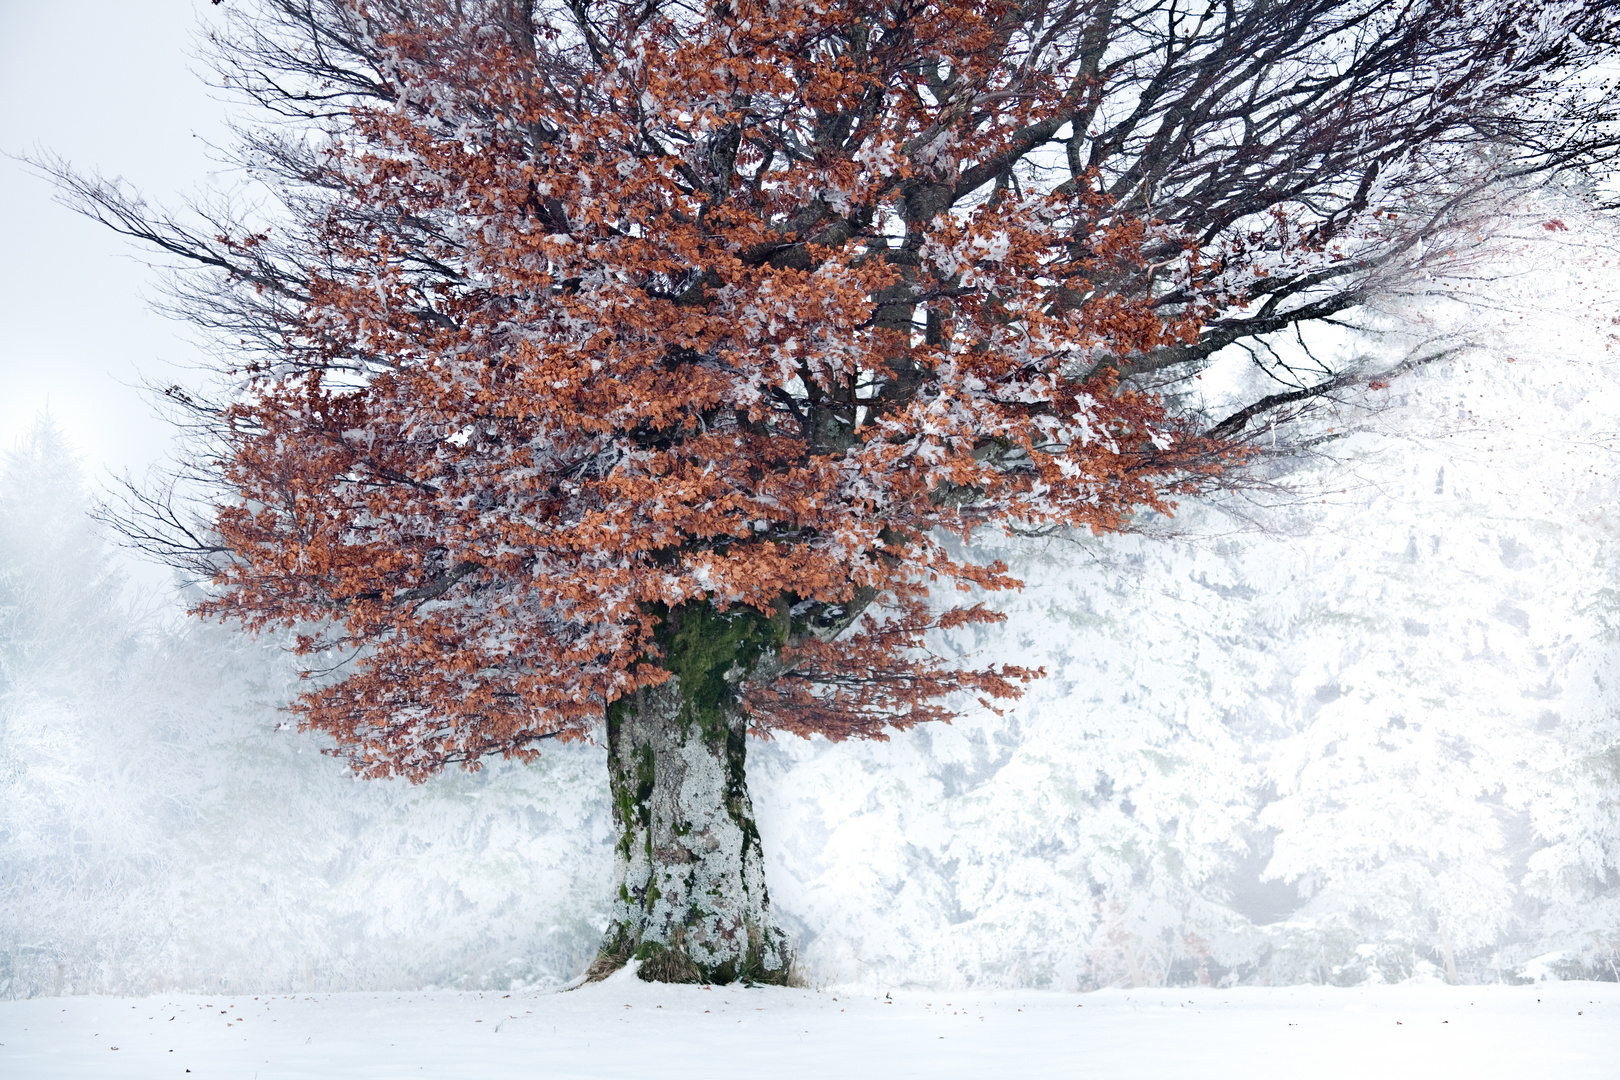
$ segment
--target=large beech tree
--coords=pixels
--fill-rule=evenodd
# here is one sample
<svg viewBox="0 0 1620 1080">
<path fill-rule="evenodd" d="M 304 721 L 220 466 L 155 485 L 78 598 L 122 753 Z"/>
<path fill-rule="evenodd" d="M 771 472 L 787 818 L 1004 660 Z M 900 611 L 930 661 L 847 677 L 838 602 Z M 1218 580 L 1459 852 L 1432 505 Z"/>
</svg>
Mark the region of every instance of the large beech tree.
<svg viewBox="0 0 1620 1080">
<path fill-rule="evenodd" d="M 1257 0 L 1211 5 L 1121 0 L 721 0 L 717 3 L 496 0 L 266 0 L 219 41 L 228 81 L 277 119 L 245 134 L 242 162 L 280 198 L 262 220 L 215 208 L 200 227 L 154 212 L 118 187 L 59 173 L 87 211 L 205 270 L 178 283 L 180 310 L 229 342 L 220 398 L 170 392 L 213 440 L 200 468 L 217 493 L 200 528 L 160 494 L 138 495 L 124 530 L 213 578 L 199 613 L 297 633 L 297 649 L 331 671 L 294 706 L 366 775 L 420 777 L 494 754 L 528 760 L 551 738 L 606 742 L 619 838 L 614 908 L 597 972 L 637 957 L 646 978 L 784 980 L 790 956 L 771 915 L 744 773 L 748 731 L 864 737 L 946 716 L 951 694 L 1007 699 L 1034 671 L 961 668 L 927 650 L 929 632 L 997 617 L 952 595 L 1015 586 L 1000 566 L 974 564 L 955 542 L 981 524 L 1113 530 L 1217 474 L 1245 451 L 1236 437 L 1261 414 L 1374 373 L 1345 373 L 1269 395 L 1224 419 L 1173 406 L 1143 380 L 1190 377 L 1220 346 L 1353 307 L 1390 265 L 1411 265 L 1472 197 L 1510 178 L 1599 160 L 1610 145 L 1596 105 L 1552 91 L 1607 46 L 1610 22 L 1598 5 Z"/>
</svg>

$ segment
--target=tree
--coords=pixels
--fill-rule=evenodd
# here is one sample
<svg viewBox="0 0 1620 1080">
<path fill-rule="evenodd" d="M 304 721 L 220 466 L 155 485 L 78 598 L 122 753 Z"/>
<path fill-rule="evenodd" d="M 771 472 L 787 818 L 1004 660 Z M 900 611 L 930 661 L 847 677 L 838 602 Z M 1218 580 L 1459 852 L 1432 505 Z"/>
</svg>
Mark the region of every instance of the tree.
<svg viewBox="0 0 1620 1080">
<path fill-rule="evenodd" d="M 0 985 L 12 994 L 80 981 L 87 939 L 120 939 L 108 952 L 131 942 L 121 931 L 122 916 L 149 892 L 143 871 L 151 866 L 151 827 L 137 815 L 120 814 L 108 794 L 136 754 L 118 756 L 105 751 L 121 741 L 121 716 L 104 716 L 93 732 L 73 722 L 79 713 L 91 711 L 142 646 L 140 635 L 121 619 L 126 609 L 120 577 L 85 513 L 88 503 L 79 462 L 66 436 L 48 414 L 40 414 L 0 458 L 0 781 L 6 793 L 0 816 L 0 898 L 9 916 L 0 943 Z M 106 902 L 86 917 L 63 919 L 62 896 L 94 890 L 104 886 Z M 87 791 L 100 787 L 101 799 L 86 798 Z"/>
<path fill-rule="evenodd" d="M 295 664 L 274 639 L 256 641 L 198 619 L 179 623 L 123 580 L 87 513 L 92 504 L 70 439 L 43 415 L 0 453 L 0 906 L 0 999 L 67 993 L 129 994 L 250 986 L 304 991 L 455 981 L 474 986 L 564 982 L 574 975 L 604 894 L 606 799 L 587 780 L 601 772 L 600 754 L 580 746 L 539 764 L 442 777 L 435 785 L 379 782 L 357 787 L 292 731 L 279 706 L 299 690 Z"/>
<path fill-rule="evenodd" d="M 976 565 L 949 542 L 983 525 L 1117 530 L 1215 476 L 1246 451 L 1235 436 L 1259 416 L 1349 384 L 1346 373 L 1257 399 L 1218 423 L 1143 380 L 1190 376 L 1220 346 L 1351 307 L 1389 268 L 1420 257 L 1469 197 L 1510 176 L 1596 161 L 1613 146 L 1594 106 L 1553 100 L 1552 87 L 1607 45 L 1613 21 L 1595 6 L 1255 2 L 1192 13 L 1175 3 L 975 0 L 950 4 L 662 4 L 267 0 L 220 43 L 229 82 L 285 122 L 246 132 L 241 160 L 281 203 L 268 218 L 205 207 L 201 227 L 153 211 L 118 187 L 56 171 L 89 213 L 210 273 L 179 282 L 178 310 L 229 341 L 218 399 L 169 393 L 213 441 L 197 472 L 216 492 L 200 527 L 164 493 L 138 493 L 120 522 L 132 538 L 214 579 L 199 614 L 300 631 L 299 650 L 336 672 L 299 699 L 304 724 L 331 734 L 361 774 L 419 776 L 495 754 L 531 760 L 546 739 L 605 739 L 618 825 L 618 897 L 598 971 L 638 957 L 643 978 L 783 980 L 789 957 L 771 916 L 743 768 L 748 730 L 866 738 L 947 715 L 951 693 L 1005 700 L 1036 673 L 1013 665 L 966 671 L 925 649 L 930 631 L 996 619 L 984 606 L 946 607 L 939 592 L 1016 586 L 1001 564 Z"/>
</svg>

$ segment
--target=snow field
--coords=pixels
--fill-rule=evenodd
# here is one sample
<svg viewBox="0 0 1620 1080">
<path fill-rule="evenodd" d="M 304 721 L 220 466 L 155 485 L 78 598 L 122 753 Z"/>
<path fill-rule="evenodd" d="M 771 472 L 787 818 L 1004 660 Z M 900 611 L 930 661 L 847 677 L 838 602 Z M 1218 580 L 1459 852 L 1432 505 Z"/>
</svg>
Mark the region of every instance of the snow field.
<svg viewBox="0 0 1620 1080">
<path fill-rule="evenodd" d="M 1620 1059 L 1620 990 L 1614 984 L 1570 982 L 1513 987 L 1412 984 L 1400 986 L 1101 990 L 1093 993 L 891 991 L 892 1000 L 863 991 L 649 985 L 625 974 L 573 992 L 425 992 L 242 997 L 44 998 L 0 1003 L 0 1075 L 13 1080 L 56 1078 L 249 1078 L 454 1077 L 625 1080 L 705 1078 L 956 1077 L 1219 1078 L 1328 1077 L 1611 1078 Z"/>
</svg>

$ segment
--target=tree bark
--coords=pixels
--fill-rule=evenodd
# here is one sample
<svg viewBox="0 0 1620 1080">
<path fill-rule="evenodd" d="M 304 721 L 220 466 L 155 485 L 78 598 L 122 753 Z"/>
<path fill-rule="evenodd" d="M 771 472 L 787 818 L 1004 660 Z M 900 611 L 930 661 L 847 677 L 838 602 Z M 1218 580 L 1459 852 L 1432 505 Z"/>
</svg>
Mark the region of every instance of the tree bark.
<svg viewBox="0 0 1620 1080">
<path fill-rule="evenodd" d="M 745 771 L 747 720 L 737 704 L 737 687 L 778 642 L 775 623 L 749 610 L 723 614 L 701 603 L 670 614 L 659 637 L 670 679 L 615 702 L 608 710 L 609 770 L 618 843 L 615 848 L 615 894 L 610 923 L 590 978 L 603 978 L 632 958 L 640 962 L 638 974 L 644 981 L 787 983 L 792 959 L 786 940 L 773 920 Z"/>
</svg>

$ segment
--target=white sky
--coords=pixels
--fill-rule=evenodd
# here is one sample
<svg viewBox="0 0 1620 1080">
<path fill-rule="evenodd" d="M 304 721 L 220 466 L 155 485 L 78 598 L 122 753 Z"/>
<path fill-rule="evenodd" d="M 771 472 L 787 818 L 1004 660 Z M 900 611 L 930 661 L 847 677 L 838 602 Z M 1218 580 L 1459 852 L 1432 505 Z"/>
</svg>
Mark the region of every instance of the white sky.
<svg viewBox="0 0 1620 1080">
<path fill-rule="evenodd" d="M 45 406 L 80 447 L 93 484 L 109 469 L 140 472 L 167 452 L 168 431 L 135 386 L 142 377 L 181 380 L 199 357 L 183 326 L 148 311 L 146 299 L 157 292 L 158 277 L 145 262 L 150 256 L 111 232 L 54 203 L 52 185 L 9 156 L 44 149 L 61 153 L 82 169 L 125 176 L 155 202 L 178 205 L 186 192 L 206 188 L 215 169 L 204 141 L 223 143 L 225 106 L 196 75 L 203 67 L 191 57 L 198 20 L 214 13 L 205 0 L 0 0 L 0 154 L 0 199 L 6 227 L 0 235 L 0 446 L 5 449 Z"/>
</svg>

